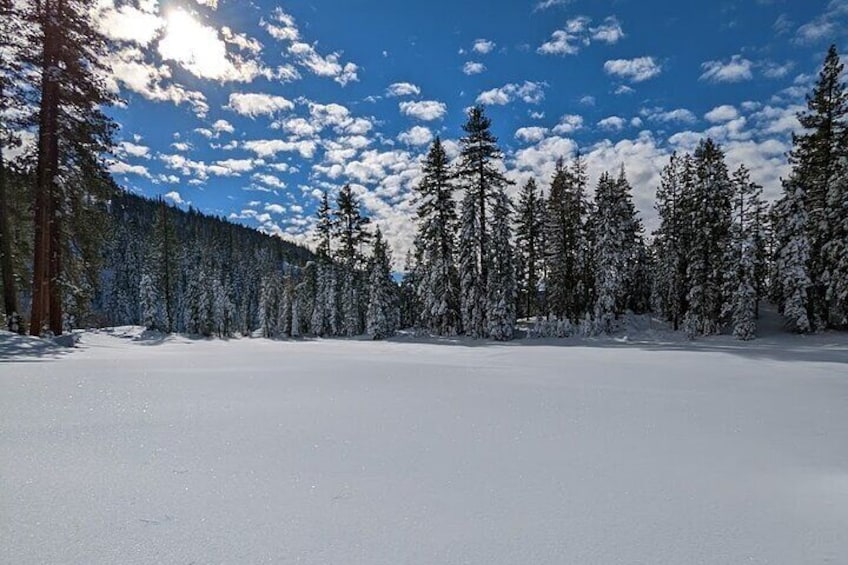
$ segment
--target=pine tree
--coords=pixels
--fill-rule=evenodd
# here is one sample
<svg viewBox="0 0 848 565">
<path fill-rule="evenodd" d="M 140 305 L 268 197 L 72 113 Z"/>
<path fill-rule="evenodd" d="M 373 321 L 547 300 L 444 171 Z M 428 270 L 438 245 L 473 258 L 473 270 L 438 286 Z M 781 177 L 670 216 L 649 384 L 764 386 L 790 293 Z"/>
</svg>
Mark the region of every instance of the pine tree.
<svg viewBox="0 0 848 565">
<path fill-rule="evenodd" d="M 690 224 L 688 218 L 688 202 L 691 190 L 693 166 L 689 154 L 681 157 L 674 152 L 661 173 L 661 183 L 657 190 L 655 205 L 660 219 L 660 226 L 654 233 L 653 253 L 655 264 L 654 284 L 652 290 L 654 309 L 672 323 L 673 330 L 680 329 L 688 304 L 687 297 L 688 281 L 687 277 L 689 256 L 688 252 Z"/>
<path fill-rule="evenodd" d="M 798 332 L 807 333 L 813 329 L 810 317 L 810 302 L 809 291 L 811 284 L 808 267 L 810 254 L 807 211 L 805 207 L 806 199 L 804 188 L 791 180 L 784 182 L 784 194 L 774 205 L 773 214 L 775 227 L 776 251 L 774 271 L 773 294 L 778 299 L 779 309 L 790 325 Z"/>
<path fill-rule="evenodd" d="M 19 132 L 27 119 L 15 119 L 15 114 L 28 108 L 24 87 L 25 83 L 23 57 L 27 47 L 24 37 L 24 21 L 12 0 L 0 0 L 0 35 L 3 39 L 0 48 L 3 54 L 0 58 L 0 271 L 2 286 L 6 329 L 23 334 L 25 330 L 18 300 L 18 289 L 13 242 L 12 214 L 13 204 L 13 195 L 4 150 L 20 145 Z"/>
<path fill-rule="evenodd" d="M 455 252 L 455 234 L 457 219 L 452 193 L 454 189 L 450 176 L 448 159 L 438 136 L 433 143 L 423 165 L 423 178 L 416 188 L 418 193 L 418 232 L 415 242 L 415 255 L 421 259 L 416 267 L 417 285 L 416 291 L 421 307 L 421 324 L 430 331 L 439 335 L 456 335 L 460 330 L 460 315 L 459 278 L 454 260 Z"/>
<path fill-rule="evenodd" d="M 63 260 L 67 243 L 63 224 L 67 223 L 64 192 L 74 185 L 64 185 L 60 169 L 85 168 L 89 176 L 93 170 L 104 171 L 104 166 L 100 157 L 111 147 L 114 125 L 103 111 L 113 100 L 100 76 L 106 70 L 103 63 L 107 42 L 93 24 L 88 3 L 80 0 L 44 0 L 36 4 L 33 17 L 40 29 L 38 54 L 30 62 L 40 69 L 38 126 L 37 177 L 35 192 L 35 235 L 32 290 L 33 294 L 30 334 L 41 335 L 43 321 L 47 318 L 51 332 L 57 335 L 63 332 Z"/>
<path fill-rule="evenodd" d="M 366 329 L 368 336 L 375 340 L 381 340 L 396 334 L 398 316 L 395 293 L 395 285 L 392 279 L 391 270 L 391 252 L 383 240 L 381 232 L 378 226 L 374 236 L 369 282 L 369 297 L 367 313 Z"/>
<path fill-rule="evenodd" d="M 464 332 L 473 337 L 486 337 L 488 324 L 485 302 L 488 295 L 489 267 L 489 243 L 491 227 L 488 220 L 492 206 L 496 205 L 502 190 L 511 183 L 498 168 L 502 154 L 497 145 L 497 139 L 490 131 L 491 121 L 485 114 L 483 107 L 478 105 L 469 110 L 467 121 L 462 127 L 466 134 L 460 141 L 460 156 L 455 173 L 458 185 L 465 190 L 461 211 L 459 260 L 460 278 L 460 297 Z"/>
<path fill-rule="evenodd" d="M 792 174 L 793 182 L 803 185 L 808 217 L 808 237 L 810 246 L 809 275 L 812 285 L 809 296 L 811 320 L 816 327 L 837 326 L 846 315 L 845 310 L 839 307 L 840 288 L 845 286 L 845 272 L 838 268 L 848 251 L 848 231 L 844 227 L 848 213 L 845 204 L 844 182 L 840 182 L 848 165 L 848 94 L 845 83 L 840 82 L 844 68 L 840 62 L 836 47 L 831 45 L 812 93 L 807 98 L 807 110 L 798 113 L 798 120 L 807 133 L 794 136 L 790 160 L 794 165 Z"/>
<path fill-rule="evenodd" d="M 592 224 L 595 228 L 593 251 L 595 272 L 594 288 L 597 294 L 594 306 L 594 315 L 595 327 L 601 332 L 611 332 L 614 320 L 629 306 L 631 297 L 628 293 L 633 286 L 636 273 L 639 236 L 641 229 L 632 200 L 631 189 L 622 168 L 619 178 L 615 181 L 607 172 L 601 176 L 596 190 Z"/>
<path fill-rule="evenodd" d="M 144 273 L 141 278 L 139 290 L 139 302 L 141 310 L 141 324 L 147 329 L 152 330 L 158 328 L 158 299 L 153 279 L 149 273 Z"/>
<path fill-rule="evenodd" d="M 762 187 L 751 181 L 749 171 L 741 165 L 732 175 L 733 192 L 732 207 L 732 220 L 727 261 L 730 268 L 727 272 L 727 294 L 732 298 L 727 306 L 732 323 L 734 336 L 743 341 L 755 338 L 757 305 L 759 298 L 757 291 L 756 269 L 757 253 L 756 249 L 759 217 L 763 205 L 761 199 Z"/>
<path fill-rule="evenodd" d="M 558 320 L 567 319 L 576 324 L 587 311 L 588 305 L 585 301 L 591 290 L 584 281 L 590 268 L 588 242 L 585 236 L 587 207 L 585 199 L 585 165 L 578 156 L 569 170 L 565 168 L 562 160 L 558 161 L 552 181 L 547 203 L 547 213 L 545 227 L 545 256 L 547 276 L 546 283 L 547 304 L 551 315 Z"/>
<path fill-rule="evenodd" d="M 370 222 L 369 218 L 362 215 L 359 202 L 348 183 L 341 189 L 338 196 L 333 225 L 334 233 L 339 242 L 337 257 L 341 267 L 340 278 L 341 333 L 348 336 L 358 335 L 364 332 L 363 315 L 367 303 L 363 299 L 364 295 L 362 270 L 365 265 L 361 247 L 369 241 L 370 235 L 366 228 Z"/>
<path fill-rule="evenodd" d="M 499 189 L 491 208 L 491 244 L 488 249 L 489 256 L 486 261 L 488 268 L 488 276 L 486 310 L 486 318 L 488 322 L 488 336 L 497 341 L 511 340 L 514 335 L 516 319 L 516 286 L 511 228 L 511 204 L 503 189 Z"/>
<path fill-rule="evenodd" d="M 700 143 L 694 154 L 695 177 L 689 216 L 692 238 L 688 252 L 691 258 L 687 274 L 689 285 L 688 300 L 689 306 L 686 316 L 686 332 L 691 336 L 717 333 L 721 328 L 728 298 L 726 293 L 725 274 L 727 270 L 726 251 L 729 241 L 731 218 L 731 206 L 732 188 L 722 150 L 712 140 L 708 139 Z"/>
<path fill-rule="evenodd" d="M 541 312 L 539 301 L 539 288 L 543 263 L 545 218 L 544 201 L 541 191 L 537 190 L 535 180 L 531 178 L 525 184 L 520 192 L 517 210 L 516 241 L 517 275 L 520 314 L 528 317 L 533 316 L 538 316 Z"/>
</svg>

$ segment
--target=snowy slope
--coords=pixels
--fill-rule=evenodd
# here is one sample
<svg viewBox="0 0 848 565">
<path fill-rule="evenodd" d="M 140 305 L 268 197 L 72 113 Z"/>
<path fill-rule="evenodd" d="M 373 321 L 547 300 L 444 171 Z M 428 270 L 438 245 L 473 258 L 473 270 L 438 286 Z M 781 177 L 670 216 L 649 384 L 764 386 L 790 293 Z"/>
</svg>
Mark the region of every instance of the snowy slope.
<svg viewBox="0 0 848 565">
<path fill-rule="evenodd" d="M 719 338 L 694 344 L 611 340 L 528 341 L 497 345 L 468 342 L 418 343 L 410 337 L 387 343 L 344 341 L 195 340 L 151 335 L 128 328 L 82 334 L 78 348 L 69 351 L 4 334 L 0 337 L 0 564 L 54 563 L 559 564 L 771 564 L 846 563 L 848 547 L 848 347 L 841 336 L 787 337 L 743 345 Z"/>
</svg>

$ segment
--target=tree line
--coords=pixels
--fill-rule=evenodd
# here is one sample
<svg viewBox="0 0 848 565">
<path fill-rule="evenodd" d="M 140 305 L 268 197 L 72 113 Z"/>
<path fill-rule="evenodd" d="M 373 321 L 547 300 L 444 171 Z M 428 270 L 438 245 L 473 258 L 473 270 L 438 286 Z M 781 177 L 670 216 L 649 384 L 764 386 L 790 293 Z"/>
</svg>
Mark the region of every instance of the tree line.
<svg viewBox="0 0 848 565">
<path fill-rule="evenodd" d="M 113 146 L 115 126 L 104 111 L 115 99 L 103 82 L 107 40 L 93 27 L 86 1 L 47 0 L 31 3 L 0 0 L 0 267 L 6 328 L 35 335 L 94 325 L 141 324 L 154 329 L 226 336 L 259 331 L 268 337 L 310 335 L 388 337 L 404 326 L 435 334 L 504 340 L 513 339 L 518 319 L 526 319 L 531 336 L 562 336 L 611 332 L 626 313 L 653 313 L 693 337 L 727 331 L 742 339 L 754 338 L 761 301 L 775 302 L 791 328 L 801 333 L 848 326 L 848 102 L 837 49 L 831 46 L 805 110 L 797 116 L 804 130 L 794 136 L 782 197 L 770 206 L 744 166 L 730 172 L 721 146 L 707 138 L 690 154 L 673 154 L 663 169 L 655 200 L 660 223 L 653 234 L 644 233 L 624 167 L 604 173 L 591 188 L 583 156 L 558 161 L 552 179 L 529 179 L 512 201 L 502 153 L 483 107 L 470 108 L 453 162 L 438 137 L 422 162 L 422 179 L 417 185 L 417 232 L 399 284 L 394 279 L 391 252 L 378 227 L 373 232 L 354 188 L 342 186 L 332 204 L 325 193 L 317 211 L 315 252 L 216 219 L 135 197 L 117 188 L 103 160 Z M 7 162 L 3 155 L 24 145 L 21 132 L 34 133 L 36 144 L 21 157 Z"/>
</svg>

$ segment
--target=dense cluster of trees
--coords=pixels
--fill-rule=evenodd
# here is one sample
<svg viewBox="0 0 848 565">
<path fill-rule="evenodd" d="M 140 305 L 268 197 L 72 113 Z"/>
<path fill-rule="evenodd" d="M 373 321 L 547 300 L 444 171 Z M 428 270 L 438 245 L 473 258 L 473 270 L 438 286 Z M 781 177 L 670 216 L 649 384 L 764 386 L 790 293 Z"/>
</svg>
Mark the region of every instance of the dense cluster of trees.
<svg viewBox="0 0 848 565">
<path fill-rule="evenodd" d="M 590 188 L 585 160 L 578 154 L 570 162 L 558 161 L 552 179 L 528 179 L 513 202 L 500 148 L 482 106 L 469 110 L 458 157 L 451 162 L 440 139 L 435 140 L 422 164 L 422 178 L 417 187 L 417 234 L 400 283 L 394 282 L 391 252 L 378 227 L 372 232 L 356 191 L 346 184 L 331 203 L 326 192 L 317 211 L 315 252 L 224 221 L 127 194 L 116 187 L 105 166 L 115 127 L 103 110 L 114 100 L 101 79 L 107 71 L 100 66 L 108 45 L 92 24 L 86 1 L 46 0 L 31 3 L 0 0 L 0 283 L 7 329 L 39 335 L 76 326 L 142 324 L 153 329 L 225 336 L 258 332 L 269 337 L 312 335 L 389 337 L 402 327 L 414 327 L 433 334 L 511 340 L 519 318 L 528 318 L 531 335 L 554 336 L 611 332 L 625 313 L 653 313 L 694 337 L 730 330 L 739 340 L 755 337 L 760 301 L 773 300 L 794 330 L 804 332 L 848 326 L 848 100 L 836 47 L 830 49 L 806 109 L 797 116 L 805 130 L 793 138 L 792 173 L 783 183 L 783 196 L 770 207 L 744 165 L 730 172 L 720 145 L 707 138 L 690 154 L 673 154 L 663 170 L 656 197 L 660 226 L 649 236 L 644 233 L 624 167 L 604 174 Z M 10 162 L 3 156 L 22 145 L 22 131 L 34 134 L 35 146 Z"/>
</svg>

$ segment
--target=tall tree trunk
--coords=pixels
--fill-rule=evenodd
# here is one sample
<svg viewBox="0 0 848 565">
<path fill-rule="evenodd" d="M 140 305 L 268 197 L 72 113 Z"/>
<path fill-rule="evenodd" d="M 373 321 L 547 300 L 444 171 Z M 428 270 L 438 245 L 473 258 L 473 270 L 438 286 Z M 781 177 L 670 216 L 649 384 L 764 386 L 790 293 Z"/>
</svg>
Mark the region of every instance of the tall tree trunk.
<svg viewBox="0 0 848 565">
<path fill-rule="evenodd" d="M 13 266 L 13 262 L 11 246 L 11 232 L 9 222 L 7 182 L 5 164 L 3 153 L 2 140 L 0 140 L 0 270 L 2 274 L 4 307 L 6 315 L 7 330 L 24 334 L 24 329 L 20 315 Z M 2 89 L 0 85 L 0 96 L 2 96 Z"/>
<path fill-rule="evenodd" d="M 40 112 L 34 218 L 34 226 L 33 295 L 30 328 L 31 335 L 40 337 L 45 317 L 49 314 L 51 307 L 51 298 L 55 294 L 51 288 L 51 232 L 56 213 L 52 209 L 55 202 L 55 183 L 58 165 L 58 108 L 59 88 L 57 72 L 58 46 L 58 20 L 60 16 L 62 0 L 45 0 L 40 15 L 44 22 L 44 40 Z"/>
</svg>

